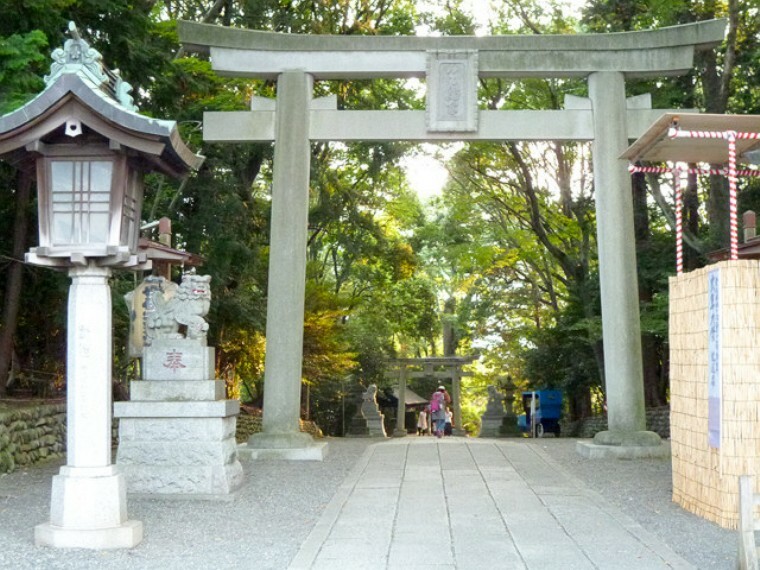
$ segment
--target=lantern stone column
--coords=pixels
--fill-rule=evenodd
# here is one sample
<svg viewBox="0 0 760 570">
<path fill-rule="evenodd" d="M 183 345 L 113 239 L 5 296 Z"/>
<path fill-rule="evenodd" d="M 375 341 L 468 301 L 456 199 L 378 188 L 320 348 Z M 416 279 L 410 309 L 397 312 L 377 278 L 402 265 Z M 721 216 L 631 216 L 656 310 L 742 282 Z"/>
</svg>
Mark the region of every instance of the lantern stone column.
<svg viewBox="0 0 760 570">
<path fill-rule="evenodd" d="M 300 420 L 307 241 L 310 165 L 309 121 L 313 80 L 311 75 L 298 70 L 284 72 L 278 76 L 276 106 L 276 131 L 272 193 L 270 252 L 266 331 L 265 377 L 263 411 L 263 431 L 249 438 L 246 451 L 257 457 L 272 456 L 290 459 L 321 459 L 324 445 L 316 445 L 310 435 L 300 432 Z M 303 453 L 292 451 L 297 449 L 308 450 Z"/>
<path fill-rule="evenodd" d="M 67 463 L 53 479 L 50 522 L 35 527 L 35 542 L 39 545 L 69 548 L 131 548 L 142 540 L 143 530 L 141 521 L 127 520 L 126 482 L 111 461 L 111 425 L 112 337 L 110 276 L 112 270 L 91 264 L 68 270 L 72 281 L 69 292 L 67 336 Z"/>
<path fill-rule="evenodd" d="M 604 364 L 609 430 L 597 434 L 593 442 L 599 446 L 616 446 L 615 455 L 627 454 L 626 448 L 631 448 L 631 456 L 641 455 L 640 447 L 658 447 L 662 441 L 656 433 L 646 431 L 636 260 L 631 183 L 626 161 L 619 158 L 628 146 L 625 87 L 624 75 L 619 72 L 596 72 L 589 75 L 589 93 L 592 104 L 594 123 L 593 167 L 594 175 L 604 351 Z M 579 451 L 586 456 L 588 448 L 579 446 Z"/>
</svg>

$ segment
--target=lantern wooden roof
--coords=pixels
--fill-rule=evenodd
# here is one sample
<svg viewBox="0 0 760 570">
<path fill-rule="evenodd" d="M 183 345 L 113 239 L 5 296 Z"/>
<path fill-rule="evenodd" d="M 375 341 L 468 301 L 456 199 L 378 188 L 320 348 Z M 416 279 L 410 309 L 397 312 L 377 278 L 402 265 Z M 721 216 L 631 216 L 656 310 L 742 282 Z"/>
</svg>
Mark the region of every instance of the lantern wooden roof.
<svg viewBox="0 0 760 570">
<path fill-rule="evenodd" d="M 80 37 L 74 25 L 70 23 L 71 38 L 65 42 L 64 48 L 54 50 L 50 76 L 45 77 L 47 86 L 39 95 L 17 110 L 0 117 L 0 158 L 22 168 L 31 152 L 42 150 L 47 143 L 74 142 L 80 136 L 105 138 L 113 149 L 122 148 L 145 160 L 147 170 L 156 170 L 180 179 L 199 167 L 205 158 L 192 152 L 182 141 L 175 121 L 159 120 L 137 113 L 130 94 L 132 87 L 120 78 L 117 72 L 108 70 L 102 63 L 102 55 Z"/>
</svg>

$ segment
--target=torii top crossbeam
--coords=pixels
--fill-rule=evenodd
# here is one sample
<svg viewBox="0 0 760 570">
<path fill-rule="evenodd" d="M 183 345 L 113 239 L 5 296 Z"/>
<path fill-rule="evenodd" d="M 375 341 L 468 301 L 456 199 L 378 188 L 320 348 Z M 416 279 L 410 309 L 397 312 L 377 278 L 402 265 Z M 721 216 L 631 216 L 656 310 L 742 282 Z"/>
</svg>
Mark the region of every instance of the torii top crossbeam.
<svg viewBox="0 0 760 570">
<path fill-rule="evenodd" d="M 286 68 L 298 68 L 318 79 L 334 79 L 424 76 L 428 67 L 427 52 L 449 50 L 478 52 L 479 77 L 583 77 L 594 71 L 620 71 L 630 78 L 681 74 L 692 68 L 693 50 L 711 48 L 722 40 L 726 25 L 725 20 L 710 20 L 655 30 L 599 34 L 553 35 L 452 36 L 434 37 L 400 36 L 312 35 L 288 34 L 224 27 L 180 21 L 178 25 L 180 40 L 188 49 L 210 52 L 214 68 L 219 74 L 273 79 Z M 640 57 L 641 52 L 649 52 L 646 58 Z"/>
</svg>

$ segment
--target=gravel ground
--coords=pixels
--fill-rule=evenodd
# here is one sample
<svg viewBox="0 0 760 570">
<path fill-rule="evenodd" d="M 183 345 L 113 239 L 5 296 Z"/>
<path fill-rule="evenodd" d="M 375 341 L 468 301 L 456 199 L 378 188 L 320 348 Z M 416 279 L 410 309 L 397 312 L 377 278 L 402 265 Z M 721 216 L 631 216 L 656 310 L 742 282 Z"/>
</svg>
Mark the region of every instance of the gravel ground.
<svg viewBox="0 0 760 570">
<path fill-rule="evenodd" d="M 48 518 L 51 476 L 57 473 L 60 463 L 56 462 L 0 476 L 0 568 L 53 570 L 62 569 L 146 569 L 219 570 L 232 568 L 285 569 L 340 484 L 372 439 L 330 439 L 330 451 L 323 462 L 298 462 L 266 461 L 244 465 L 250 479 L 233 501 L 128 500 L 129 517 L 142 521 L 145 527 L 145 538 L 137 548 L 130 550 L 98 551 L 39 548 L 33 545 L 33 528 Z M 735 569 L 737 535 L 690 514 L 671 503 L 670 462 L 665 460 L 586 460 L 575 454 L 575 440 L 547 438 L 536 443 L 557 463 L 665 542 L 699 569 Z"/>
<path fill-rule="evenodd" d="M 288 462 L 272 460 L 243 464 L 249 479 L 233 501 L 205 501 L 138 499 L 128 499 L 129 517 L 143 522 L 145 531 L 144 541 L 132 550 L 91 551 L 78 549 L 66 550 L 36 547 L 33 543 L 34 526 L 49 519 L 51 476 L 57 473 L 60 461 L 0 476 L 0 568 L 53 570 L 64 569 L 106 569 L 217 570 L 237 568 L 284 569 L 295 555 L 338 487 L 370 442 L 366 439 L 330 439 L 329 451 L 324 462 Z"/>
</svg>

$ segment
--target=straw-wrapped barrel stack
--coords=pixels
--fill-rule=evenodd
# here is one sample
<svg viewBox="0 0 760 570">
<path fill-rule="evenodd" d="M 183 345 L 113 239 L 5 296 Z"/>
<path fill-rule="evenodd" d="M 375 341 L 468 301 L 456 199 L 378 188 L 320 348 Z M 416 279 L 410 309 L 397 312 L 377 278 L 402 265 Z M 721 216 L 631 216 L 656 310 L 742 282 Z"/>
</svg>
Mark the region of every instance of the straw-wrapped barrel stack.
<svg viewBox="0 0 760 570">
<path fill-rule="evenodd" d="M 736 528 L 738 519 L 738 476 L 745 474 L 755 475 L 755 494 L 760 491 L 760 399 L 760 262 L 752 260 L 722 262 L 670 279 L 670 350 L 671 430 L 673 480 L 673 500 L 689 511 L 728 528 Z M 721 391 L 720 446 L 712 449 L 708 444 L 708 273 L 718 269 L 720 284 L 720 363 Z"/>
</svg>

